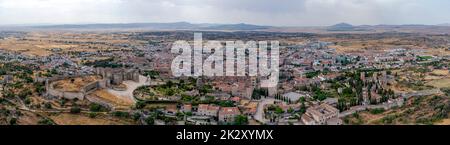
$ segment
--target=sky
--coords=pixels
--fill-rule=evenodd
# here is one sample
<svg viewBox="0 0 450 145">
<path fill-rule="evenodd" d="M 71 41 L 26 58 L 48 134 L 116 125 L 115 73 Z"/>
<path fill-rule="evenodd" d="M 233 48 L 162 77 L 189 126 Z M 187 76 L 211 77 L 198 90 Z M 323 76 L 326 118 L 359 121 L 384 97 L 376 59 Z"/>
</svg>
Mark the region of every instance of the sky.
<svg viewBox="0 0 450 145">
<path fill-rule="evenodd" d="M 450 23 L 450 0 L 0 0 L 0 25 L 25 24 L 76 24 L 99 23 L 132 23 L 155 22 L 178 22 L 182 21 L 194 23 L 245 23 L 262 25 L 281 26 L 327 26 L 343 22 L 349 23 L 355 25 L 397 24 L 435 24 Z"/>
</svg>

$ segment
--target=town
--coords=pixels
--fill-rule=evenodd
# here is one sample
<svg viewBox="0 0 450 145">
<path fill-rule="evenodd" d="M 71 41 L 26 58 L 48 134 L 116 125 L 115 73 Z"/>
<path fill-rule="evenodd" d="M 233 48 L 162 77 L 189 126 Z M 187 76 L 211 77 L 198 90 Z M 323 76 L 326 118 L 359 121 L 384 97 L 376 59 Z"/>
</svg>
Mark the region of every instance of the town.
<svg viewBox="0 0 450 145">
<path fill-rule="evenodd" d="M 0 31 L 0 124 L 21 125 L 33 124 L 46 125 L 289 125 L 347 125 L 380 124 L 449 124 L 450 101 L 448 97 L 450 93 L 450 76 L 449 72 L 450 58 L 450 36 L 439 34 L 423 34 L 394 32 L 372 33 L 310 33 L 288 32 L 246 31 L 191 31 L 185 30 L 159 31 L 48 31 Z M 260 84 L 267 76 L 236 75 L 228 76 L 174 76 L 171 66 L 177 54 L 171 51 L 173 43 L 180 40 L 187 40 L 190 46 L 194 46 L 194 33 L 202 33 L 205 40 L 236 41 L 279 41 L 279 83 L 275 86 L 263 88 Z M 242 58 L 248 56 L 250 52 L 246 52 Z M 250 60 L 244 59 L 245 64 Z"/>
</svg>

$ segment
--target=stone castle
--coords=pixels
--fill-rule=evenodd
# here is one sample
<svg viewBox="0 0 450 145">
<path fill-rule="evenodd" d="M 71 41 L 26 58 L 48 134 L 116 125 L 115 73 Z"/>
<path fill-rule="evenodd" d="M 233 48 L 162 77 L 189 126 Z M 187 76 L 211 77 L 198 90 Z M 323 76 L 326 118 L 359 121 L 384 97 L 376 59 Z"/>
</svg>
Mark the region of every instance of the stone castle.
<svg viewBox="0 0 450 145">
<path fill-rule="evenodd" d="M 95 75 L 98 75 L 102 77 L 102 79 L 88 84 L 80 88 L 79 92 L 67 92 L 55 89 L 54 86 L 57 81 L 67 79 L 78 77 L 84 77 L 82 76 L 61 76 L 50 78 L 46 78 L 44 82 L 47 90 L 45 96 L 50 99 L 55 98 L 60 98 L 73 99 L 84 100 L 88 94 L 95 91 L 99 89 L 112 88 L 117 85 L 121 85 L 125 81 L 132 81 L 139 82 L 139 70 L 131 69 L 125 69 L 121 68 L 117 69 L 111 68 L 95 68 Z"/>
</svg>

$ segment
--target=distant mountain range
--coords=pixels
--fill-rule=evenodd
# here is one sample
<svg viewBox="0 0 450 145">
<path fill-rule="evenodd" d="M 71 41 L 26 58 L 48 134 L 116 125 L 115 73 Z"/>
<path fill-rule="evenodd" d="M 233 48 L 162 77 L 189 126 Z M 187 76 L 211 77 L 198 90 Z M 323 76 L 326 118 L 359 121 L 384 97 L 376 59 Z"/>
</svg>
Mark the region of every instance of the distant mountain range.
<svg viewBox="0 0 450 145">
<path fill-rule="evenodd" d="M 326 31 L 331 32 L 339 32 L 337 33 L 344 32 L 409 32 L 428 33 L 450 33 L 450 24 L 429 25 L 417 24 L 394 25 L 362 25 L 356 26 L 346 23 L 340 23 L 338 24 L 326 27 L 325 28 Z"/>
<path fill-rule="evenodd" d="M 450 23 L 442 23 L 444 24 L 440 24 L 437 26 L 450 26 Z"/>
<path fill-rule="evenodd" d="M 354 26 L 350 24 L 346 23 L 340 23 L 332 26 L 330 26 L 326 29 L 329 31 L 367 31 L 367 30 L 362 28 L 359 26 Z"/>
<path fill-rule="evenodd" d="M 37 26 L 33 26 L 30 28 L 41 29 L 143 29 L 164 30 L 259 30 L 268 29 L 272 26 L 263 26 L 247 24 L 242 23 L 238 24 L 194 24 L 186 22 L 176 22 L 174 23 L 135 23 L 113 24 L 81 24 L 59 25 L 51 25 Z"/>
<path fill-rule="evenodd" d="M 330 27 L 337 28 L 353 28 L 353 25 L 346 23 L 338 23 L 340 24 L 336 24 Z"/>
<path fill-rule="evenodd" d="M 212 31 L 257 31 L 280 32 L 292 32 L 315 33 L 365 33 L 388 32 L 424 33 L 445 34 L 450 34 L 450 23 L 435 25 L 422 25 L 418 24 L 400 25 L 354 25 L 347 23 L 341 23 L 330 26 L 306 27 L 293 27 L 271 26 L 254 25 L 242 23 L 236 24 L 226 24 L 200 23 L 196 24 L 187 22 L 175 22 L 173 23 L 115 23 L 107 24 L 109 23 L 101 24 L 68 24 L 58 25 L 50 24 L 28 25 L 8 25 L 0 26 L 0 31 L 21 30 L 29 31 L 30 30 L 75 30 L 73 31 L 82 30 L 94 31 L 113 30 L 111 31 L 122 30 L 126 31 L 129 30 L 187 30 Z"/>
</svg>

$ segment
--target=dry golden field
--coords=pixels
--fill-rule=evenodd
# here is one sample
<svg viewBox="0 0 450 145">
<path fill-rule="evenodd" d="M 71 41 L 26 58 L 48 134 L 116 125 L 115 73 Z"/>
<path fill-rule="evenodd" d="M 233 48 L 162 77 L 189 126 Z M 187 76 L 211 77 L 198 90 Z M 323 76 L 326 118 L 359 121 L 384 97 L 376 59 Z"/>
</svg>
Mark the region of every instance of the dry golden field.
<svg viewBox="0 0 450 145">
<path fill-rule="evenodd" d="M 21 53 L 26 55 L 35 56 L 48 56 L 56 52 L 52 51 L 59 48 L 63 52 L 94 52 L 100 50 L 104 50 L 125 49 L 114 45 L 117 44 L 127 44 L 138 45 L 144 42 L 134 41 L 128 40 L 128 38 L 121 35 L 117 35 L 105 33 L 95 32 L 90 33 L 66 32 L 30 32 L 21 38 L 8 38 L 0 40 L 0 49 Z"/>
<path fill-rule="evenodd" d="M 107 91 L 103 89 L 102 90 L 98 90 L 92 93 L 95 96 L 105 101 L 110 102 L 110 103 L 115 105 L 115 107 L 122 108 L 128 108 L 134 105 L 133 101 L 131 100 L 126 99 L 115 96 Z"/>
<path fill-rule="evenodd" d="M 110 117 L 105 117 L 104 115 L 100 114 L 93 118 L 90 117 L 82 114 L 70 114 L 65 114 L 53 115 L 49 117 L 57 124 L 60 125 L 130 125 L 135 124 L 131 121 L 130 121 L 122 119 L 118 119 Z"/>
</svg>

